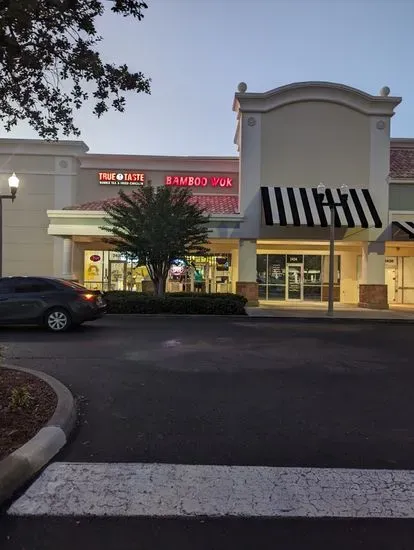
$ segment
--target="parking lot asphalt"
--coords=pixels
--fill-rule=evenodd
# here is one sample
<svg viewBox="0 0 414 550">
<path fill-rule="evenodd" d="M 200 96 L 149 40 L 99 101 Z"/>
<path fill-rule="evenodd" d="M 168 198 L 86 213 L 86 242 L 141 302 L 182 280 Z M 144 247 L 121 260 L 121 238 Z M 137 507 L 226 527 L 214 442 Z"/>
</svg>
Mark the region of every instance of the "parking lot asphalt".
<svg viewBox="0 0 414 550">
<path fill-rule="evenodd" d="M 400 520 L 300 520 L 296 519 L 252 520 L 228 518 L 210 519 L 199 518 L 194 520 L 125 518 L 58 518 L 32 519 L 14 518 L 0 525 L 0 539 L 3 550 L 70 550 L 74 548 L 85 550 L 98 548 L 104 550 L 159 550 L 169 548 L 184 550 L 250 550 L 254 548 L 269 550 L 279 549 L 288 550 L 341 550 L 357 549 L 366 550 L 411 550 L 414 533 L 414 521 Z"/>
<path fill-rule="evenodd" d="M 281 322 L 277 319 L 146 317 L 108 316 L 101 320 L 65 334 L 51 334 L 36 328 L 0 328 L 0 343 L 6 363 L 38 369 L 53 375 L 69 387 L 77 399 L 80 412 L 78 426 L 70 443 L 57 458 L 66 461 L 107 462 L 164 462 L 168 463 L 414 469 L 414 374 L 412 326 L 362 323 L 315 323 Z"/>
</svg>

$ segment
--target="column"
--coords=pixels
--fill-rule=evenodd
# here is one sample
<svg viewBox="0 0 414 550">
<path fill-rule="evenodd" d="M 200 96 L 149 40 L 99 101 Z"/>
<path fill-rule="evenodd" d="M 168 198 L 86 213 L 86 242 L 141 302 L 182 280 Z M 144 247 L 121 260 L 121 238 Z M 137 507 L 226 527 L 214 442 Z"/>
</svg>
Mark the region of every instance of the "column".
<svg viewBox="0 0 414 550">
<path fill-rule="evenodd" d="M 340 302 L 347 304 L 357 304 L 359 301 L 359 295 L 358 286 L 359 282 L 357 279 L 357 254 L 353 252 L 341 252 L 340 275 Z"/>
<path fill-rule="evenodd" d="M 239 252 L 238 248 L 235 248 L 231 250 L 232 265 L 232 284 L 231 291 L 236 294 L 236 288 L 237 282 L 239 279 L 238 273 L 239 271 Z"/>
<path fill-rule="evenodd" d="M 387 286 L 385 283 L 385 242 L 368 242 L 363 244 L 362 249 L 362 265 L 361 282 L 359 286 L 359 307 L 377 309 L 388 309 Z"/>
<path fill-rule="evenodd" d="M 256 238 L 260 235 L 262 210 L 260 187 L 262 180 L 262 156 L 261 147 L 262 141 L 261 118 L 261 114 L 256 112 L 252 113 L 243 113 L 241 115 L 241 132 L 239 174 L 239 195 L 240 211 L 245 217 L 241 228 L 242 232 L 240 236 L 244 237 Z"/>
<path fill-rule="evenodd" d="M 240 239 L 239 243 L 238 272 L 238 279 L 236 283 L 236 292 L 246 297 L 248 301 L 248 305 L 258 305 L 258 291 L 256 265 L 257 260 L 256 257 L 257 252 L 256 247 L 256 240 L 246 239 Z"/>
<path fill-rule="evenodd" d="M 62 278 L 70 280 L 74 279 L 73 270 L 73 242 L 71 237 L 64 237 L 63 240 L 63 244 L 62 249 L 63 247 L 62 260 Z"/>
</svg>

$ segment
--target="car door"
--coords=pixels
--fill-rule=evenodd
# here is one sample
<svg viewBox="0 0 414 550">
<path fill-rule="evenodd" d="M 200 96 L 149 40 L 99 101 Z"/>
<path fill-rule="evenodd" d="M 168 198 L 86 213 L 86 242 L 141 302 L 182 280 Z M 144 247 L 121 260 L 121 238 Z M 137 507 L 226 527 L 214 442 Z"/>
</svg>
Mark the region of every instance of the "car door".
<svg viewBox="0 0 414 550">
<path fill-rule="evenodd" d="M 14 290 L 13 279 L 0 279 L 0 323 L 4 324 L 10 321 L 13 315 L 13 306 L 12 306 L 14 294 Z"/>
<path fill-rule="evenodd" d="M 48 294 L 56 290 L 52 283 L 41 279 L 29 278 L 20 278 L 14 282 L 14 291 L 8 301 L 9 305 L 8 309 L 9 321 L 15 323 L 30 323 L 38 321 L 42 316 L 47 306 Z"/>
</svg>

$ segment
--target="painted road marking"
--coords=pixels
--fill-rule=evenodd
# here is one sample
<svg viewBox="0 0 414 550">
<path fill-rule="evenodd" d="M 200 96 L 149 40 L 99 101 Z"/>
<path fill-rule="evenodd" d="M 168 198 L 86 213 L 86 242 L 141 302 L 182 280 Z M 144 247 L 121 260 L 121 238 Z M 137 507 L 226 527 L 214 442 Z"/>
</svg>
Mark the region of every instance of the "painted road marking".
<svg viewBox="0 0 414 550">
<path fill-rule="evenodd" d="M 396 470 L 376 470 L 223 466 L 120 463 L 52 463 L 7 512 L 12 515 L 93 516 L 162 517 L 223 516 L 246 517 L 297 517 L 386 518 L 414 518 L 414 471 Z"/>
</svg>

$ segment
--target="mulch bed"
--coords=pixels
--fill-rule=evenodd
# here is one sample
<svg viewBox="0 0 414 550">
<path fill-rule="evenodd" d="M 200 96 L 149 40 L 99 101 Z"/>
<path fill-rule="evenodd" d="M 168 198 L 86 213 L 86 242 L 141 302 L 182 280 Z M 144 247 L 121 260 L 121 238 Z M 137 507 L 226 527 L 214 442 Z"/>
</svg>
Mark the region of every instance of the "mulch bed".
<svg viewBox="0 0 414 550">
<path fill-rule="evenodd" d="M 57 402 L 57 396 L 50 386 L 41 380 L 26 373 L 5 368 L 0 368 L 0 460 L 21 446 L 34 436 L 51 417 L 55 410 Z M 16 389 L 13 400 L 13 388 Z"/>
</svg>

